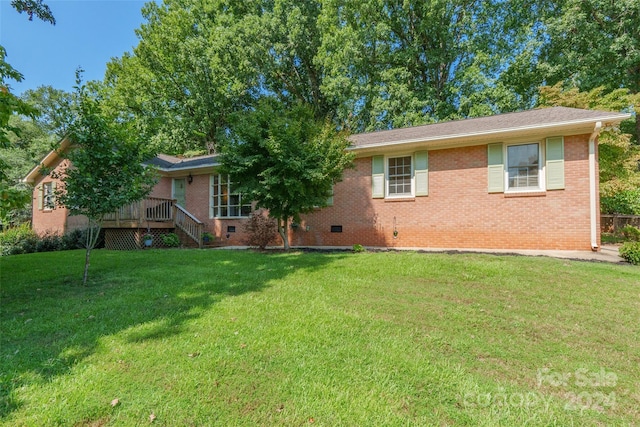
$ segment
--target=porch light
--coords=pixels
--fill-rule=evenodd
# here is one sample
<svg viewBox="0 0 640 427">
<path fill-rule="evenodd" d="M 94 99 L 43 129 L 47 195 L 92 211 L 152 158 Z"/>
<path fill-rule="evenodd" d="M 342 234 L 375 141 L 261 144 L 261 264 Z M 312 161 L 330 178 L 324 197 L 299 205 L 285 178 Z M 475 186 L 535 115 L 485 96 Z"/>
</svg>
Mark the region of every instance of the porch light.
<svg viewBox="0 0 640 427">
<path fill-rule="evenodd" d="M 193 182 L 193 176 L 190 174 L 192 173 L 190 173 L 187 179 L 189 185 L 190 184 Z"/>
</svg>

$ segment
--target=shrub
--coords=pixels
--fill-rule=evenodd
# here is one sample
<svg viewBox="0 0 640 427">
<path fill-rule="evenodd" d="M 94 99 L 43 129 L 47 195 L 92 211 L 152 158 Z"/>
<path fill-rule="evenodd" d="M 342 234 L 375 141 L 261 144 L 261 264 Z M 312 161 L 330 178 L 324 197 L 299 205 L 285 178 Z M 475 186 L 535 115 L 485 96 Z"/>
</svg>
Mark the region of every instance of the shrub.
<svg viewBox="0 0 640 427">
<path fill-rule="evenodd" d="M 38 240 L 38 237 L 28 224 L 23 224 L 17 227 L 11 228 L 0 233 L 0 253 L 2 256 L 35 252 Z"/>
<path fill-rule="evenodd" d="M 204 243 L 212 242 L 215 240 L 215 236 L 211 233 L 209 232 L 205 232 L 203 233 L 202 234 L 202 239 Z"/>
<path fill-rule="evenodd" d="M 62 236 L 61 241 L 61 250 L 71 250 L 76 249 L 83 248 L 85 244 L 85 231 L 78 229 L 73 230 Z"/>
<path fill-rule="evenodd" d="M 170 247 L 179 247 L 181 244 L 180 240 L 177 234 L 173 233 L 169 233 L 162 235 L 162 241 L 165 246 Z"/>
<path fill-rule="evenodd" d="M 640 215 L 640 189 L 635 189 L 633 190 L 624 190 L 609 196 L 605 196 L 601 197 L 601 208 L 603 213 L 610 214 L 633 215 Z"/>
<path fill-rule="evenodd" d="M 619 252 L 620 256 L 628 262 L 635 265 L 640 265 L 640 242 L 626 242 L 620 247 Z"/>
<path fill-rule="evenodd" d="M 354 253 L 358 253 L 365 252 L 365 248 L 360 244 L 354 244 L 352 248 L 352 250 Z"/>
<path fill-rule="evenodd" d="M 36 245 L 36 252 L 43 252 L 58 251 L 63 249 L 62 240 L 61 236 L 57 234 L 53 233 L 47 232 L 37 240 Z"/>
<path fill-rule="evenodd" d="M 627 242 L 628 241 L 640 241 L 640 228 L 637 228 L 631 225 L 626 226 L 620 230 L 620 232 Z"/>
<path fill-rule="evenodd" d="M 6 230 L 0 234 L 0 255 L 4 256 L 8 255 L 67 250 L 72 250 L 84 247 L 84 230 L 74 230 L 66 234 L 61 236 L 55 233 L 47 233 L 42 236 L 38 236 L 26 223 L 22 225 Z"/>
<path fill-rule="evenodd" d="M 274 219 L 264 215 L 263 211 L 259 210 L 251 213 L 248 220 L 244 225 L 244 229 L 248 236 L 246 243 L 250 246 L 256 246 L 263 250 L 266 246 L 274 241 L 278 235 L 277 226 Z"/>
</svg>

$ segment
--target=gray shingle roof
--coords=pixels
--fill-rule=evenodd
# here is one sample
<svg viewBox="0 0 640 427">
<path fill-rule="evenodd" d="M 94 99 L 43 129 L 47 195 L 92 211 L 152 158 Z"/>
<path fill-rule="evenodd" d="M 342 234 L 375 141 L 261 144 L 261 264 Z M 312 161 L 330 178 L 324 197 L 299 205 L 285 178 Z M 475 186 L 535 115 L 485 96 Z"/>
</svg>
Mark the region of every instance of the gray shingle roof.
<svg viewBox="0 0 640 427">
<path fill-rule="evenodd" d="M 216 155 L 209 155 L 190 158 L 181 158 L 163 154 L 159 154 L 145 163 L 159 167 L 159 169 L 167 171 L 176 170 L 198 168 L 219 166 Z"/>
<path fill-rule="evenodd" d="M 519 130 L 554 125 L 601 121 L 611 121 L 618 122 L 629 117 L 629 114 L 625 114 L 593 110 L 588 110 L 564 107 L 554 107 L 550 108 L 537 109 L 521 112 L 501 114 L 492 116 L 437 123 L 413 127 L 351 135 L 352 147 L 354 149 L 398 143 L 405 141 L 434 140 L 477 134 L 482 135 L 513 130 Z"/>
</svg>

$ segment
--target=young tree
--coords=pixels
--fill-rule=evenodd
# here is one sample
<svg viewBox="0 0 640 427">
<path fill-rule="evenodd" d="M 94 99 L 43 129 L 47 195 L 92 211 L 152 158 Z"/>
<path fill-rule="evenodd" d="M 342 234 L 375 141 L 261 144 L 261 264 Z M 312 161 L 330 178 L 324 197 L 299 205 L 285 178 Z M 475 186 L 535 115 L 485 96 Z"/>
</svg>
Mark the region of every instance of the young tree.
<svg viewBox="0 0 640 427">
<path fill-rule="evenodd" d="M 289 219 L 299 220 L 299 215 L 326 205 L 333 184 L 341 180 L 344 169 L 352 164 L 353 155 L 344 151 L 350 143 L 344 134 L 336 133 L 330 124 L 316 121 L 312 109 L 304 105 L 299 105 L 287 110 L 279 103 L 271 99 L 264 99 L 252 114 L 240 116 L 234 127 L 232 140 L 221 147 L 221 173 L 228 173 L 231 181 L 237 183 L 239 191 L 256 202 L 258 207 L 269 209 L 269 215 L 277 220 L 279 232 L 285 249 L 289 249 L 288 230 Z"/>
<path fill-rule="evenodd" d="M 96 245 L 104 216 L 123 206 L 142 199 L 149 194 L 156 180 L 155 170 L 141 164 L 152 154 L 145 151 L 143 143 L 135 138 L 119 124 L 109 121 L 101 114 L 99 101 L 89 96 L 85 87 L 78 82 L 78 108 L 76 121 L 70 126 L 69 138 L 72 142 L 72 147 L 66 155 L 71 166 L 59 176 L 64 184 L 56 194 L 59 204 L 65 206 L 72 215 L 85 215 L 88 219 L 85 245 L 86 251 L 83 283 L 86 287 L 91 251 Z"/>
</svg>

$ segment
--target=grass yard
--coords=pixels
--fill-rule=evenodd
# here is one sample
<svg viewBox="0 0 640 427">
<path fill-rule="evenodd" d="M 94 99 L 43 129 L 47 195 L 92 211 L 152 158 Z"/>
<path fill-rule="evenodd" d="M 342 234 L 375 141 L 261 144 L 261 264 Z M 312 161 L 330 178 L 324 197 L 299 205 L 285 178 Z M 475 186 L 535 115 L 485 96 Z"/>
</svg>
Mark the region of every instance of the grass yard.
<svg viewBox="0 0 640 427">
<path fill-rule="evenodd" d="M 89 288 L 79 286 L 83 265 L 83 251 L 31 254 L 1 258 L 0 322 L 0 424 L 9 426 L 206 425 L 528 425 L 640 425 L 640 267 L 528 257 L 405 253 L 258 253 L 249 251 L 183 250 L 116 252 L 101 250 L 93 253 Z"/>
</svg>

